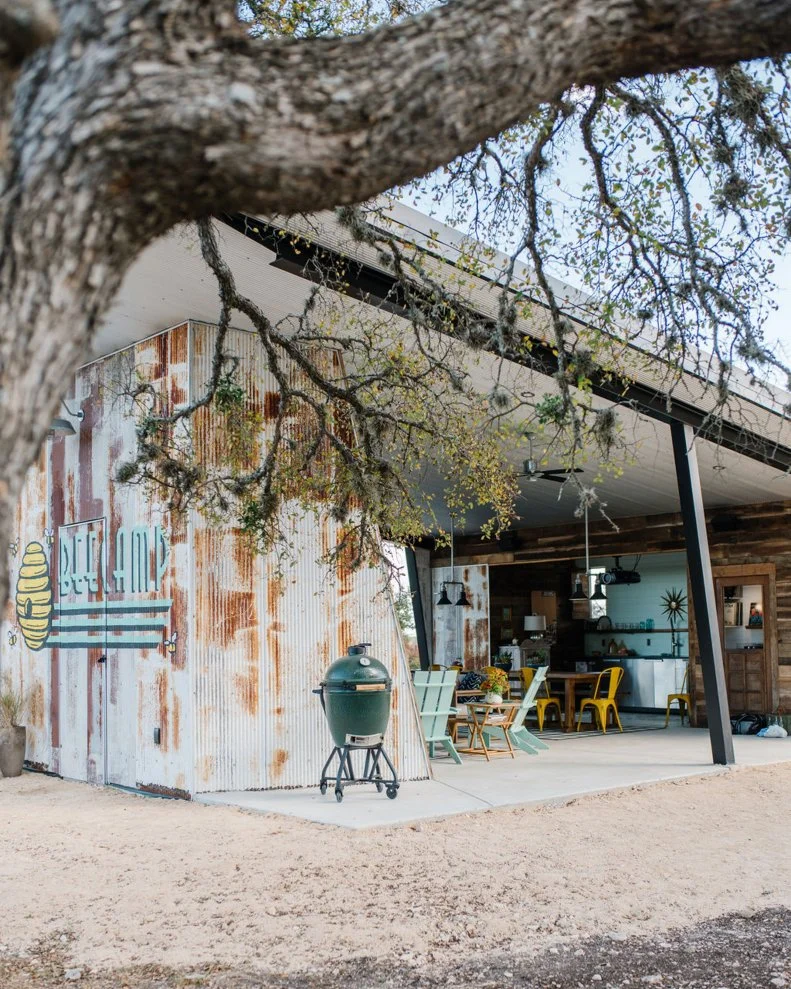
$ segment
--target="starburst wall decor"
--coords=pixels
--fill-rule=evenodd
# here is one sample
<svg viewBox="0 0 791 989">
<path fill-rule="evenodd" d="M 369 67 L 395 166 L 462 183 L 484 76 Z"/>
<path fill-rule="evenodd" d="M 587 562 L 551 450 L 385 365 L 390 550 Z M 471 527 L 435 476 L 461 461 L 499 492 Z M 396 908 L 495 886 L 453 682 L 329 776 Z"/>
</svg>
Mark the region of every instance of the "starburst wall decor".
<svg viewBox="0 0 791 989">
<path fill-rule="evenodd" d="M 671 628 L 675 628 L 676 623 L 680 622 L 686 615 L 687 595 L 680 590 L 673 588 L 665 592 L 661 599 L 664 614 L 669 620 Z"/>
</svg>

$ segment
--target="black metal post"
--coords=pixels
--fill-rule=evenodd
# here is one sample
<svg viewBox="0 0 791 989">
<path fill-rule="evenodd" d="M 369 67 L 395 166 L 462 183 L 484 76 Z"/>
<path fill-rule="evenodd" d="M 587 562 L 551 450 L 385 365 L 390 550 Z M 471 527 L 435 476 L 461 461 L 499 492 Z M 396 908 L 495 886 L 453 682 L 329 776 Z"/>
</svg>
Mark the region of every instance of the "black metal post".
<svg viewBox="0 0 791 989">
<path fill-rule="evenodd" d="M 413 607 L 419 658 L 421 670 L 429 670 L 431 665 L 428 645 L 427 632 L 418 572 L 416 556 L 413 548 L 407 546 L 405 550 L 408 577 Z"/>
<path fill-rule="evenodd" d="M 670 426 L 675 461 L 696 625 L 700 651 L 708 723 L 714 764 L 726 765 L 735 763 L 730 722 L 721 643 L 697 458 L 693 444 L 694 434 L 691 427 L 674 421 Z M 690 654 L 689 661 L 694 663 L 694 657 Z"/>
</svg>

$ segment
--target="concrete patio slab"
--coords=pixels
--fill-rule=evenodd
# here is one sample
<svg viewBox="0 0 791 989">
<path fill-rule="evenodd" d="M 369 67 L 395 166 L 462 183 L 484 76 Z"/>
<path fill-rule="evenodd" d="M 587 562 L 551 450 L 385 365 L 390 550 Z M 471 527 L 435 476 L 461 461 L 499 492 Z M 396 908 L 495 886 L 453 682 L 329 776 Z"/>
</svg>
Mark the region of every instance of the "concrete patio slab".
<svg viewBox="0 0 791 989">
<path fill-rule="evenodd" d="M 196 802 L 234 806 L 254 812 L 279 814 L 352 829 L 391 826 L 496 808 L 561 803 L 586 795 L 684 778 L 731 771 L 712 764 L 708 731 L 675 727 L 663 730 L 628 733 L 593 734 L 552 740 L 548 751 L 532 756 L 519 752 L 514 760 L 500 755 L 487 764 L 483 757 L 466 755 L 461 766 L 442 756 L 431 761 L 435 779 L 403 783 L 397 799 L 391 801 L 370 786 L 349 787 L 341 804 L 335 800 L 332 790 L 322 797 L 317 788 L 288 790 L 244 791 L 197 795 Z M 752 766 L 791 761 L 791 739 L 765 739 L 752 736 L 735 736 L 734 743 L 737 766 Z"/>
</svg>

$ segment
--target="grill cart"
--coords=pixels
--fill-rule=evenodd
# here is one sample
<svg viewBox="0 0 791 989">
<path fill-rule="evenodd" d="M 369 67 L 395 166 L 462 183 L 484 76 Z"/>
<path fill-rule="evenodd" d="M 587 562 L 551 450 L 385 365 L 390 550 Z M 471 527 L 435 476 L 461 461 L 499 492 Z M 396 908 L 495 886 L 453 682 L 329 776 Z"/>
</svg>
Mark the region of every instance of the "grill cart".
<svg viewBox="0 0 791 989">
<path fill-rule="evenodd" d="M 378 660 L 365 654 L 369 643 L 349 646 L 347 655 L 333 663 L 327 670 L 319 688 L 313 692 L 319 695 L 335 746 L 323 767 L 319 790 L 325 795 L 330 781 L 334 780 L 336 801 L 343 801 L 344 785 L 373 783 L 380 793 L 384 788 L 389 799 L 394 799 L 398 796 L 399 783 L 395 769 L 382 744 L 390 713 L 392 682 L 386 667 Z M 366 750 L 363 774 L 356 777 L 350 753 L 357 750 Z M 386 780 L 382 774 L 383 762 L 390 775 Z M 337 758 L 337 770 L 328 775 L 331 766 Z"/>
</svg>

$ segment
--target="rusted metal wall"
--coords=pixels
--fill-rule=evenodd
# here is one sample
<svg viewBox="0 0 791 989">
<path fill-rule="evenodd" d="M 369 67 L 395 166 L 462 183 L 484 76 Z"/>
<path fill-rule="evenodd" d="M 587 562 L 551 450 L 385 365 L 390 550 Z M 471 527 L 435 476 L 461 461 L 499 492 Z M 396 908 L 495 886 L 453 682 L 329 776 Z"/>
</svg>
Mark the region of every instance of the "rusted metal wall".
<svg viewBox="0 0 791 989">
<path fill-rule="evenodd" d="M 342 537 L 338 526 L 313 514 L 293 518 L 294 563 L 285 569 L 255 553 L 236 530 L 212 526 L 199 516 L 171 517 L 140 488 L 115 483 L 116 470 L 134 452 L 136 419 L 123 395 L 137 380 L 149 381 L 171 409 L 199 392 L 208 378 L 214 327 L 186 323 L 80 370 L 69 404 L 84 411 L 83 421 L 74 420 L 75 435 L 50 438 L 39 465 L 31 471 L 19 509 L 11 562 L 12 597 L 23 601 L 22 629 L 15 599 L 8 605 L 0 665 L 31 693 L 29 762 L 72 778 L 175 793 L 315 784 L 331 744 L 318 700 L 312 693 L 327 666 L 352 643 L 365 640 L 394 673 L 395 695 L 388 744 L 403 778 L 427 777 L 428 768 L 394 611 L 375 571 L 340 572 L 332 581 L 316 560 Z M 256 336 L 236 331 L 229 340 L 256 406 L 267 416 L 277 405 L 276 385 L 264 369 Z M 207 412 L 196 419 L 196 443 L 200 454 L 221 459 L 225 451 L 215 412 Z"/>
<path fill-rule="evenodd" d="M 455 567 L 452 575 L 450 567 L 432 569 L 433 602 L 434 662 L 447 665 L 461 658 L 466 669 L 480 668 L 490 663 L 489 622 L 489 577 L 487 564 L 461 567 Z M 448 595 L 452 604 L 438 607 L 436 602 L 440 595 L 442 583 L 451 579 L 463 582 L 470 607 L 457 607 L 455 603 L 461 590 L 457 584 L 448 588 Z"/>
<path fill-rule="evenodd" d="M 191 520 L 194 561 L 194 615 L 190 630 L 190 652 L 194 674 L 196 769 L 195 791 L 314 786 L 332 745 L 317 696 L 312 693 L 330 662 L 344 654 L 350 643 L 371 641 L 371 653 L 381 659 L 393 673 L 395 696 L 387 743 L 403 778 L 423 778 L 428 770 L 403 651 L 392 602 L 381 592 L 380 573 L 370 570 L 354 573 L 341 571 L 332 580 L 317 560 L 342 537 L 338 525 L 316 515 L 295 512 L 291 524 L 293 559 L 285 564 L 255 555 L 238 531 L 214 528 L 196 513 Z M 252 333 L 232 332 L 225 350 L 239 358 L 239 371 L 256 408 L 264 414 L 266 436 L 271 412 L 277 407 L 277 384 L 263 365 L 260 343 Z M 193 322 L 191 343 L 194 398 L 209 376 L 215 328 Z M 200 456 L 222 457 L 222 437 L 215 417 L 206 412 L 197 419 L 196 442 Z"/>
<path fill-rule="evenodd" d="M 18 513 L 17 551 L 11 562 L 12 596 L 24 604 L 32 596 L 21 567 L 26 547 L 38 540 L 48 556 L 51 605 L 45 642 L 22 634 L 18 616 L 15 643 L 4 653 L 2 665 L 20 669 L 34 699 L 29 718 L 32 730 L 27 755 L 29 762 L 73 778 L 188 793 L 193 785 L 188 674 L 186 669 L 188 561 L 186 522 L 170 518 L 138 488 L 114 484 L 115 470 L 135 449 L 135 420 L 122 393 L 139 378 L 151 381 L 171 405 L 185 400 L 188 391 L 187 324 L 85 367 L 78 373 L 69 406 L 82 408 L 84 420 L 72 419 L 76 433 L 49 438 L 39 466 L 31 470 Z M 7 643 L 12 626 L 8 620 L 2 633 Z"/>
<path fill-rule="evenodd" d="M 51 550 L 48 528 L 47 508 L 49 477 L 47 451 L 43 450 L 35 467 L 28 472 L 23 493 L 17 506 L 14 535 L 8 549 L 8 561 L 12 592 L 7 604 L 0 634 L 0 672 L 9 674 L 13 688 L 24 692 L 28 696 L 26 757 L 31 763 L 48 770 L 52 764 L 51 710 L 57 711 L 57 698 L 53 701 L 50 685 L 50 652 L 43 649 L 32 649 L 27 646 L 16 610 L 16 581 L 23 564 L 27 547 L 38 545 L 40 552 L 34 549 L 28 558 L 48 558 Z"/>
</svg>

